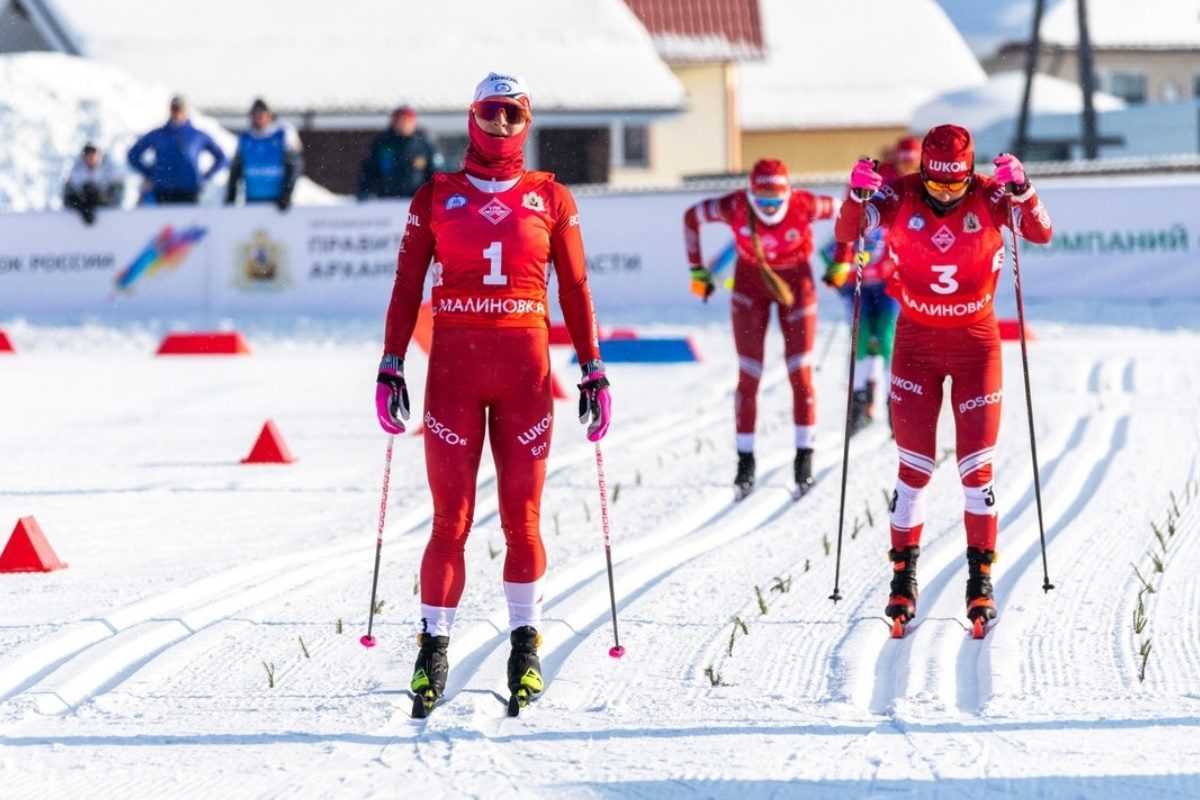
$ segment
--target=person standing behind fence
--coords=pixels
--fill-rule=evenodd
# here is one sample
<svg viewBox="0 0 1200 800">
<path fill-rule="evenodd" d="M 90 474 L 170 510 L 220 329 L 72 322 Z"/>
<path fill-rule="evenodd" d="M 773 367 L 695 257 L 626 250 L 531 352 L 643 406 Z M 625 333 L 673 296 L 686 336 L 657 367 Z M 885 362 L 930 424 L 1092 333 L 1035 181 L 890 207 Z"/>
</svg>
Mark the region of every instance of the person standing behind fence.
<svg viewBox="0 0 1200 800">
<path fill-rule="evenodd" d="M 249 110 L 251 128 L 240 134 L 236 152 L 232 161 L 226 190 L 225 203 L 230 206 L 236 202 L 240 184 L 244 184 L 244 196 L 246 204 L 273 203 L 282 211 L 289 208 L 295 183 L 303 167 L 301 142 L 294 129 L 276 122 L 267 104 L 261 99 L 256 99 Z"/>
<path fill-rule="evenodd" d="M 79 212 L 84 222 L 89 225 L 94 223 L 97 208 L 119 206 L 124 194 L 123 178 L 118 168 L 103 155 L 95 144 L 89 142 L 84 147 L 69 173 L 63 192 L 64 206 Z"/>
<path fill-rule="evenodd" d="M 436 167 L 440 166 L 440 156 L 421 130 L 417 130 L 417 115 L 411 107 L 401 106 L 392 113 L 390 127 L 373 139 L 368 155 L 362 162 L 357 196 L 360 201 L 371 197 L 388 198 L 411 198 L 420 186 L 432 179 Z"/>
<path fill-rule="evenodd" d="M 128 162 L 131 168 L 144 177 L 146 181 L 141 202 L 159 204 L 195 203 L 204 184 L 216 173 L 228 166 L 228 159 L 222 150 L 208 134 L 194 127 L 189 119 L 187 103 L 183 97 L 176 95 L 171 99 L 169 120 L 166 124 L 143 135 L 128 152 Z M 214 162 L 206 172 L 201 173 L 199 165 L 200 154 L 208 151 Z M 153 161 L 147 165 L 145 158 L 148 151 L 153 151 Z"/>
</svg>

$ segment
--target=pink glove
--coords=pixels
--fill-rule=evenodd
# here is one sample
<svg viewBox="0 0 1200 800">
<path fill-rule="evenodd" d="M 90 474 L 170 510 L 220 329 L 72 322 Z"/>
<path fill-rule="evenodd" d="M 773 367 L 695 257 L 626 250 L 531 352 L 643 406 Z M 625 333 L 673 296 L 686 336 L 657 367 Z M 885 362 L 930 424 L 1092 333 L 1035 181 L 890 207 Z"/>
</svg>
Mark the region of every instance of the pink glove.
<svg viewBox="0 0 1200 800">
<path fill-rule="evenodd" d="M 999 184 L 1011 184 L 1015 187 L 1027 187 L 1028 181 L 1022 163 L 1016 156 L 1005 153 L 995 158 L 993 162 L 996 167 L 994 177 Z"/>
<path fill-rule="evenodd" d="M 403 373 L 403 360 L 394 355 L 385 355 L 380 363 L 375 398 L 377 418 L 384 431 L 390 434 L 403 434 L 406 429 L 403 422 L 409 418 L 410 412 L 409 399 Z"/>
<path fill-rule="evenodd" d="M 588 424 L 587 437 L 590 442 L 597 442 L 604 437 L 608 430 L 611 418 L 611 397 L 603 363 L 598 359 L 582 364 L 583 380 L 578 386 L 580 391 L 579 416 L 581 424 Z"/>
<path fill-rule="evenodd" d="M 867 158 L 861 158 L 856 164 L 851 174 L 850 181 L 850 188 L 861 198 L 865 198 L 875 193 L 881 186 L 883 181 L 882 177 L 876 170 L 877 162 Z"/>
</svg>

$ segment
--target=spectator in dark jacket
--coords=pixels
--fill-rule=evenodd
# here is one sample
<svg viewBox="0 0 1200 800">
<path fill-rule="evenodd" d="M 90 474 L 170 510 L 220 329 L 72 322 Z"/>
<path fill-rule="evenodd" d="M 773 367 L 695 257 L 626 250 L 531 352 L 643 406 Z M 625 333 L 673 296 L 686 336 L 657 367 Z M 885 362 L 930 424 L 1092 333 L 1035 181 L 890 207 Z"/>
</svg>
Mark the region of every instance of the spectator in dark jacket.
<svg viewBox="0 0 1200 800">
<path fill-rule="evenodd" d="M 93 143 L 87 143 L 74 163 L 64 186 L 63 195 L 64 205 L 79 212 L 87 225 L 94 224 L 97 207 L 120 206 L 124 191 L 123 178 L 118 168 L 109 161 Z"/>
<path fill-rule="evenodd" d="M 142 201 L 159 204 L 180 203 L 195 203 L 205 182 L 229 164 L 225 154 L 208 134 L 194 127 L 189 120 L 186 101 L 180 96 L 174 96 L 170 104 L 170 116 L 167 124 L 142 136 L 128 152 L 129 166 L 143 176 L 148 185 Z M 201 175 L 199 165 L 200 155 L 206 151 L 212 155 L 213 165 Z M 147 151 L 153 151 L 153 162 L 148 164 L 143 160 Z"/>
<path fill-rule="evenodd" d="M 374 139 L 367 157 L 361 164 L 358 199 L 363 200 L 373 196 L 383 198 L 411 197 L 421 185 L 430 180 L 441 157 L 422 132 L 418 130 L 416 113 L 411 107 L 403 106 L 393 111 L 390 127 Z"/>
<path fill-rule="evenodd" d="M 236 200 L 240 184 L 244 184 L 244 195 L 246 204 L 273 203 L 282 211 L 289 208 L 294 187 L 303 165 L 300 139 L 293 129 L 276 122 L 267 104 L 261 99 L 256 99 L 249 110 L 251 128 L 240 134 L 236 152 L 232 161 L 225 199 L 227 205 L 233 204 Z"/>
</svg>

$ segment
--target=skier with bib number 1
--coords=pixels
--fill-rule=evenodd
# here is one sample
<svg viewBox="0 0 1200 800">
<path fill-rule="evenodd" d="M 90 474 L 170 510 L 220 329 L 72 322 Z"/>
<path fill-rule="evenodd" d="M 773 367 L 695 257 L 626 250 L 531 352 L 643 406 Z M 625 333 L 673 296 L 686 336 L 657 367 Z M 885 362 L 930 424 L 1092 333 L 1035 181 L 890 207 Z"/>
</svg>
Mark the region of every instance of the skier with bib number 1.
<svg viewBox="0 0 1200 800">
<path fill-rule="evenodd" d="M 957 125 L 940 125 L 930 130 L 922 143 L 920 172 L 884 183 L 870 159 L 859 160 L 850 177 L 851 201 L 844 204 L 835 222 L 835 235 L 840 242 L 854 242 L 863 230 L 884 229 L 896 268 L 888 291 L 900 301 L 889 392 L 900 465 L 890 507 L 892 582 L 886 613 L 893 621 L 893 635 L 900 637 L 915 614 L 918 593 L 916 571 L 925 516 L 924 492 L 935 464 L 937 423 L 946 377 L 951 379 L 950 397 L 955 421 L 958 467 L 965 497 L 964 519 L 969 573 L 966 589 L 967 614 L 976 636 L 982 636 L 995 613 L 990 569 L 996 559 L 997 517 L 993 484 L 993 453 L 998 434 L 1002 394 L 1000 337 L 993 302 L 1005 254 L 1001 230 L 1016 219 L 1014 234 L 1039 245 L 1049 242 L 1053 233 L 1049 217 L 1017 157 L 1005 154 L 995 158 L 995 178 L 976 173 L 971 133 Z"/>
<path fill-rule="evenodd" d="M 462 172 L 439 174 L 419 188 L 411 203 L 386 322 L 384 354 L 378 373 L 376 402 L 379 424 L 390 434 L 404 433 L 409 404 L 402 362 L 414 330 L 426 275 L 432 262 L 433 341 L 428 364 L 423 418 L 425 458 L 434 510 L 431 534 L 421 564 L 419 650 L 411 683 L 414 717 L 424 717 L 445 693 L 450 632 L 465 584 L 464 548 L 474 515 L 476 480 L 486 433 L 495 462 L 500 517 L 507 547 L 503 575 L 511 628 L 508 667 L 511 715 L 544 690 L 538 654 L 546 556 L 538 523 L 553 421 L 552 388 L 548 348 L 547 265 L 552 262 L 559 286 L 558 298 L 582 371 L 580 410 L 589 441 L 598 442 L 609 429 L 611 410 L 608 382 L 600 357 L 577 208 L 572 194 L 549 173 L 525 170 L 523 153 L 532 117 L 530 94 L 521 77 L 491 73 L 477 87 L 467 114 L 469 141 Z"/>
</svg>

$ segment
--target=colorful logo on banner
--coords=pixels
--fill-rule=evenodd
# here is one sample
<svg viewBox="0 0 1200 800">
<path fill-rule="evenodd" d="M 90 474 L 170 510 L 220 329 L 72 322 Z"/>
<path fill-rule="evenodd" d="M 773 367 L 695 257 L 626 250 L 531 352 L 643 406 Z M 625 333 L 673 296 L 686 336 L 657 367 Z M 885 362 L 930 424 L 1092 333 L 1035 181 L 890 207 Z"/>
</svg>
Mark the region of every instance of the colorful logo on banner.
<svg viewBox="0 0 1200 800">
<path fill-rule="evenodd" d="M 192 226 L 177 232 L 172 226 L 166 226 L 151 240 L 133 260 L 116 278 L 115 287 L 117 291 L 129 292 L 135 284 L 145 276 L 158 273 L 164 269 L 173 269 L 178 267 L 189 255 L 193 246 L 204 238 L 207 232 L 206 227 Z"/>
<path fill-rule="evenodd" d="M 234 286 L 245 293 L 266 290 L 278 291 L 290 286 L 292 282 L 287 266 L 287 252 L 284 244 L 271 239 L 264 229 L 256 229 L 249 240 L 237 246 L 233 282 Z"/>
</svg>

